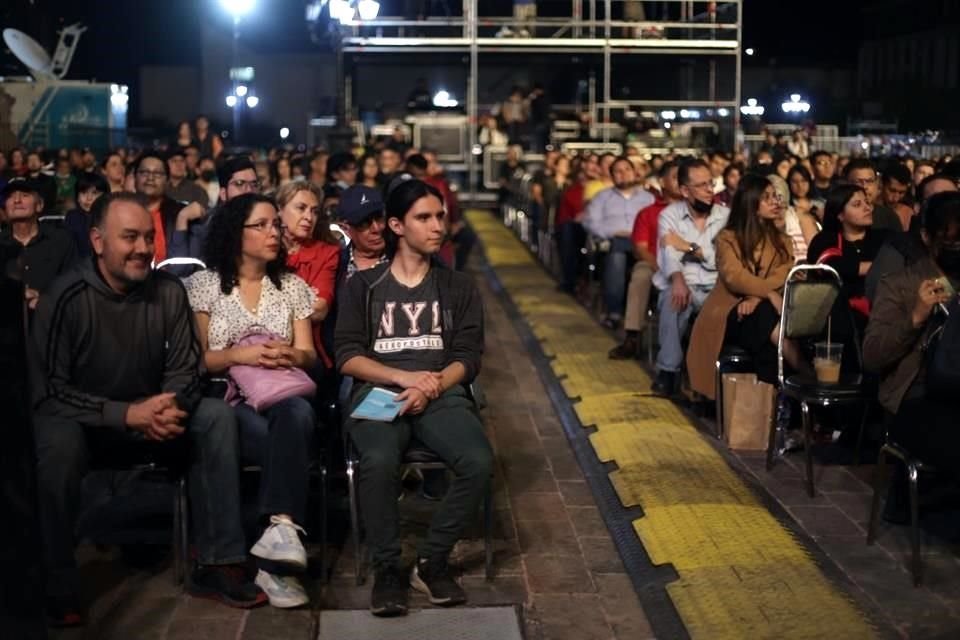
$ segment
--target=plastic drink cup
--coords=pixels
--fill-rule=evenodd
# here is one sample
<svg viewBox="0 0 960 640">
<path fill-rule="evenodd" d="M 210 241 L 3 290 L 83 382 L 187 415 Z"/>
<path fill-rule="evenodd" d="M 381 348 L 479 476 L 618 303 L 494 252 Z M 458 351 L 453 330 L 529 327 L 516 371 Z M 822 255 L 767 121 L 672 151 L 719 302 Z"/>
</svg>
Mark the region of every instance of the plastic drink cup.
<svg viewBox="0 0 960 640">
<path fill-rule="evenodd" d="M 839 381 L 842 358 L 843 344 L 839 343 L 819 342 L 815 344 L 815 351 L 814 366 L 818 382 L 828 384 L 835 384 Z"/>
</svg>

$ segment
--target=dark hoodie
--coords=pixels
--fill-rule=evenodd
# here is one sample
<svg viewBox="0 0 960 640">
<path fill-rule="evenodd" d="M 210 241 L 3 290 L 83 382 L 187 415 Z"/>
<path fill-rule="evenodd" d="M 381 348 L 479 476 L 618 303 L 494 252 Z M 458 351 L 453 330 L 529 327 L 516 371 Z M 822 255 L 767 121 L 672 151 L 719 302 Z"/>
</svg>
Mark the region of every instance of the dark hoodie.
<svg viewBox="0 0 960 640">
<path fill-rule="evenodd" d="M 444 367 L 458 361 L 465 367 L 466 375 L 462 384 L 469 385 L 479 373 L 484 345 L 484 317 L 481 297 L 472 279 L 467 275 L 447 269 L 434 260 L 431 269 L 436 271 L 437 285 L 442 316 L 442 335 L 444 347 Z M 363 356 L 379 361 L 372 348 L 375 338 L 375 329 L 379 326 L 381 309 L 371 309 L 372 289 L 384 280 L 390 267 L 389 262 L 373 268 L 357 272 L 347 283 L 339 302 L 335 334 L 336 364 L 338 371 L 354 356 Z"/>
<path fill-rule="evenodd" d="M 162 392 L 174 392 L 179 409 L 191 413 L 200 401 L 201 354 L 185 289 L 177 277 L 161 271 L 154 271 L 146 281 L 126 294 L 119 294 L 110 288 L 91 261 L 58 278 L 38 305 L 32 333 L 36 354 L 32 369 L 34 410 L 40 415 L 55 416 L 76 421 L 86 426 L 104 426 L 123 429 L 128 405 Z"/>
</svg>

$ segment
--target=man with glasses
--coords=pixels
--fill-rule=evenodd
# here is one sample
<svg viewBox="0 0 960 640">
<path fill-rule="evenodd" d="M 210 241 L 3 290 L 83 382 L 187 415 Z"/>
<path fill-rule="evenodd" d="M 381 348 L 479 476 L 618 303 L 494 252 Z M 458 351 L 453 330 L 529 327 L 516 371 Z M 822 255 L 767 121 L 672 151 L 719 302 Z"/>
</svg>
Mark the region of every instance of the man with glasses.
<svg viewBox="0 0 960 640">
<path fill-rule="evenodd" d="M 813 153 L 810 158 L 812 172 L 813 182 L 810 189 L 809 197 L 814 200 L 820 200 L 825 202 L 828 194 L 833 184 L 835 169 L 835 165 L 830 152 L 819 150 Z"/>
<path fill-rule="evenodd" d="M 874 205 L 872 228 L 899 232 L 903 230 L 899 217 L 892 209 L 879 202 L 880 194 L 880 187 L 878 174 L 872 162 L 866 158 L 853 158 L 844 169 L 844 178 L 848 183 L 862 187 L 868 202 Z"/>
<path fill-rule="evenodd" d="M 198 258 L 202 256 L 207 233 L 209 218 L 217 213 L 215 208 L 208 216 L 206 208 L 194 202 L 180 210 L 176 218 L 176 251 L 169 254 L 173 256 L 188 256 Z M 260 192 L 260 183 L 254 164 L 246 157 L 234 157 L 223 163 L 217 173 L 220 186 L 219 203 L 223 204 L 240 195 Z"/>
<path fill-rule="evenodd" d="M 658 333 L 660 348 L 656 360 L 657 376 L 651 387 L 652 393 L 669 397 L 675 393 L 683 356 L 681 341 L 694 312 L 700 309 L 716 282 L 717 274 L 714 245 L 715 238 L 726 225 L 730 209 L 713 202 L 713 182 L 710 167 L 703 160 L 692 160 L 679 165 L 678 178 L 683 199 L 664 208 L 660 215 L 658 230 L 657 270 L 652 281 L 660 292 L 658 303 L 659 311 Z"/>
<path fill-rule="evenodd" d="M 169 257 L 183 257 L 190 254 L 184 249 L 185 243 L 174 240 L 174 234 L 177 229 L 178 216 L 183 208 L 182 204 L 166 195 L 166 189 L 168 182 L 168 169 L 165 159 L 157 151 L 144 151 L 136 161 L 133 168 L 135 191 L 146 199 L 148 210 L 153 220 L 156 235 L 154 259 L 157 264 Z"/>
<path fill-rule="evenodd" d="M 386 246 L 384 238 L 384 203 L 378 190 L 361 185 L 356 185 L 343 192 L 338 210 L 338 221 L 344 225 L 350 243 L 344 248 L 340 263 L 341 267 L 337 285 L 338 289 L 357 272 L 373 268 L 378 265 L 390 261 L 386 255 Z"/>
</svg>

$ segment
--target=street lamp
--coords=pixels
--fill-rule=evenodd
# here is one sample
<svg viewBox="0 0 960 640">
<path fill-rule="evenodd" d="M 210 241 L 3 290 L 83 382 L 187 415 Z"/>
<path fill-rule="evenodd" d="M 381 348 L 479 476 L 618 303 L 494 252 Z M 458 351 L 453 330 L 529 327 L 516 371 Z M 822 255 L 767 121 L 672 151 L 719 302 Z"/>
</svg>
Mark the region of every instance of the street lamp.
<svg viewBox="0 0 960 640">
<path fill-rule="evenodd" d="M 255 108 L 259 103 L 259 99 L 256 95 L 251 95 L 246 98 L 246 104 L 248 108 Z"/>
<path fill-rule="evenodd" d="M 784 113 L 791 113 L 795 114 L 800 113 L 807 113 L 810 109 L 811 105 L 808 101 L 802 100 L 800 94 L 795 93 L 790 95 L 790 100 L 782 103 L 781 107 Z"/>
<path fill-rule="evenodd" d="M 362 21 L 369 21 L 374 20 L 377 18 L 380 8 L 380 3 L 375 0 L 359 0 L 357 7 L 358 12 Z"/>
<path fill-rule="evenodd" d="M 251 12 L 254 8 L 257 0 L 220 0 L 221 5 L 225 11 L 232 15 L 235 22 L 239 22 L 240 19 Z"/>
</svg>

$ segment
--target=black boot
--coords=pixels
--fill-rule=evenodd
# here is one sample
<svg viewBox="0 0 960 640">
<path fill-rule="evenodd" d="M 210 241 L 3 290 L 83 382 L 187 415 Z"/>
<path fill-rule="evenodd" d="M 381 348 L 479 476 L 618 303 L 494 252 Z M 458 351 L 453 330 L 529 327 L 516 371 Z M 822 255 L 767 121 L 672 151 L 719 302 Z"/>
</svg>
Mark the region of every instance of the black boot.
<svg viewBox="0 0 960 640">
<path fill-rule="evenodd" d="M 676 372 L 658 371 L 657 377 L 651 386 L 651 392 L 655 395 L 663 397 L 670 397 L 674 395 L 676 388 Z"/>
</svg>

